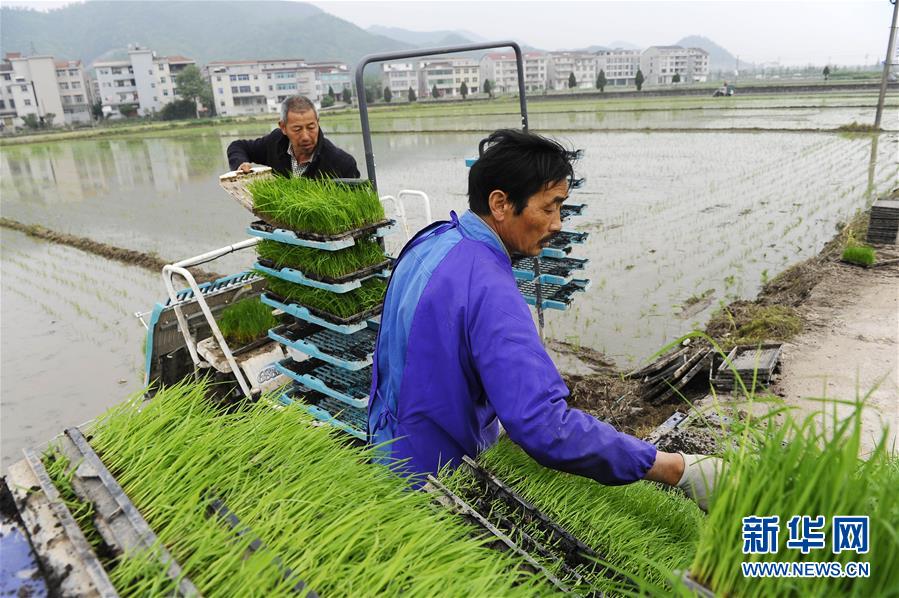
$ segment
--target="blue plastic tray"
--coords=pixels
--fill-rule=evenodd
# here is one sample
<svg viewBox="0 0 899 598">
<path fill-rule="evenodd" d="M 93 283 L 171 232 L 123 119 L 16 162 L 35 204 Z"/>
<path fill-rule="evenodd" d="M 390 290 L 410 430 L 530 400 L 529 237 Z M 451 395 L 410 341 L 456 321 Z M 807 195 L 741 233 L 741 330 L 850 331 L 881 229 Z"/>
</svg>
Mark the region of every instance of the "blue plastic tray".
<svg viewBox="0 0 899 598">
<path fill-rule="evenodd" d="M 379 224 L 371 225 L 328 239 L 320 235 L 305 236 L 301 233 L 276 227 L 261 221 L 255 222 L 247 228 L 247 233 L 252 236 L 288 244 L 309 247 L 317 249 L 332 251 L 343 249 L 353 246 L 357 238 L 364 238 L 372 236 L 383 237 L 391 232 L 395 224 L 395 220 L 386 220 Z"/>
<path fill-rule="evenodd" d="M 356 371 L 371 365 L 377 334 L 373 326 L 348 335 L 332 331 L 307 322 L 297 322 L 294 324 L 281 326 L 268 332 L 269 338 L 300 352 L 350 371 Z"/>
<path fill-rule="evenodd" d="M 538 280 L 543 284 L 565 285 L 573 279 L 573 272 L 583 269 L 589 259 L 540 257 L 540 264 L 541 273 Z M 524 281 L 531 281 L 535 279 L 534 258 L 527 257 L 514 259 L 511 266 L 516 279 Z"/>
<path fill-rule="evenodd" d="M 584 243 L 590 234 L 586 232 L 563 231 L 559 232 L 550 242 L 550 245 L 542 250 L 541 257 L 549 257 L 564 258 L 571 250 L 572 245 Z"/>
<path fill-rule="evenodd" d="M 339 294 L 346 293 L 361 287 L 362 281 L 375 277 L 388 278 L 390 274 L 390 269 L 379 270 L 360 277 L 354 280 L 341 283 L 329 283 L 309 278 L 300 271 L 292 268 L 283 268 L 279 269 L 266 267 L 257 261 L 253 267 L 256 271 L 262 272 L 286 281 L 311 287 L 325 290 Z"/>
<path fill-rule="evenodd" d="M 278 398 L 278 403 L 287 406 L 298 404 L 305 410 L 318 420 L 333 426 L 350 435 L 363 441 L 367 440 L 367 410 L 359 409 L 347 406 L 339 408 L 328 397 L 297 384 L 283 393 Z M 294 397 L 302 397 L 301 401 Z"/>
<path fill-rule="evenodd" d="M 342 334 L 352 334 L 368 327 L 370 319 L 380 313 L 381 306 L 374 310 L 361 314 L 358 318 L 339 323 L 328 319 L 324 316 L 309 309 L 297 303 L 284 303 L 274 298 L 267 293 L 263 293 L 260 298 L 263 303 L 280 310 L 298 319 L 315 324 Z"/>
<path fill-rule="evenodd" d="M 585 279 L 575 279 L 564 285 L 546 284 L 541 284 L 542 309 L 567 310 L 573 300 L 573 296 L 575 292 L 581 292 L 589 288 L 590 281 Z M 517 283 L 519 290 L 528 304 L 535 306 L 537 305 L 535 289 L 535 283 L 532 281 L 524 281 L 518 280 Z"/>
<path fill-rule="evenodd" d="M 297 362 L 290 358 L 286 358 L 276 364 L 276 369 L 280 372 L 306 387 L 338 400 L 353 407 L 362 408 L 367 408 L 369 400 L 368 394 L 371 382 L 371 367 L 356 371 L 348 371 L 334 365 L 312 358 L 302 362 Z"/>
</svg>

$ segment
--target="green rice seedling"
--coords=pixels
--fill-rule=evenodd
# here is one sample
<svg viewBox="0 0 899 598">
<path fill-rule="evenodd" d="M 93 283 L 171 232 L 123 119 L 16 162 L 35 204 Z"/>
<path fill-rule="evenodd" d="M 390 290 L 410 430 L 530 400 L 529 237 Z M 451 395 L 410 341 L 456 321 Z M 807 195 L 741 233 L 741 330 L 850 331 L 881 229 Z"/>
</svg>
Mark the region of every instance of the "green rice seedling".
<svg viewBox="0 0 899 598">
<path fill-rule="evenodd" d="M 864 266 L 870 266 L 874 264 L 876 260 L 876 254 L 874 249 L 870 247 L 862 245 L 848 245 L 843 251 L 841 259 L 846 262 Z"/>
<path fill-rule="evenodd" d="M 260 258 L 271 260 L 279 268 L 292 268 L 314 277 L 339 278 L 385 261 L 387 257 L 377 241 L 359 239 L 353 246 L 337 251 L 329 251 L 281 243 L 264 239 L 257 246 L 257 252 Z"/>
<path fill-rule="evenodd" d="M 98 556 L 107 554 L 101 549 L 106 545 L 94 522 L 94 510 L 93 505 L 80 499 L 75 492 L 72 482 L 75 468 L 71 466 L 70 459 L 59 450 L 58 446 L 52 444 L 41 457 L 41 459 L 49 477 L 58 491 L 62 500 L 71 513 L 79 527 Z"/>
<path fill-rule="evenodd" d="M 544 579 L 520 567 L 517 557 L 488 548 L 485 541 L 471 537 L 469 526 L 444 509 L 435 507 L 427 493 L 410 491 L 408 483 L 385 466 L 370 462 L 376 449 L 353 446 L 334 428 L 313 426 L 311 416 L 297 406 L 274 410 L 266 399 L 221 413 L 205 399 L 211 385 L 203 380 L 162 388 L 148 404 L 138 396 L 103 415 L 90 430 L 92 445 L 193 583 L 205 596 L 287 596 L 300 579 L 321 596 L 533 596 L 549 593 Z M 240 521 L 240 535 L 207 511 L 213 497 L 221 500 Z M 254 552 L 246 549 L 254 538 L 261 543 Z"/>
<path fill-rule="evenodd" d="M 277 326 L 277 321 L 272 312 L 272 308 L 262 303 L 258 297 L 241 300 L 224 309 L 217 320 L 220 330 L 227 341 L 242 344 L 246 344 L 266 335 L 268 330 Z"/>
<path fill-rule="evenodd" d="M 267 281 L 267 288 L 273 293 L 307 307 L 322 311 L 340 318 L 348 318 L 354 315 L 365 312 L 378 306 L 383 302 L 387 286 L 387 282 L 381 279 L 369 279 L 362 282 L 360 287 L 346 293 L 335 293 L 325 290 L 289 282 L 269 275 L 263 274 Z"/>
<path fill-rule="evenodd" d="M 899 591 L 899 504 L 896 497 L 899 486 L 899 456 L 886 444 L 887 432 L 869 455 L 858 458 L 863 431 L 862 415 L 863 401 L 849 404 L 853 412 L 847 419 L 821 410 L 800 420 L 781 408 L 746 424 L 725 457 L 729 465 L 718 482 L 716 492 L 690 568 L 692 577 L 722 596 L 895 596 Z M 769 578 L 744 577 L 743 563 L 795 562 L 860 563 L 869 564 L 869 577 Z M 844 550 L 834 554 L 835 516 L 868 516 L 869 542 L 867 554 Z M 742 553 L 748 540 L 743 517 L 779 517 L 774 526 L 779 532 L 776 541 L 769 543 L 772 553 Z M 823 547 L 810 547 L 807 554 L 789 545 L 789 521 L 795 516 L 822 517 L 822 526 L 809 531 L 822 533 Z M 800 539 L 811 536 L 797 527 Z"/>
<path fill-rule="evenodd" d="M 686 567 L 692 558 L 703 518 L 701 511 L 689 500 L 678 493 L 647 482 L 615 487 L 601 485 L 590 479 L 560 472 L 541 466 L 507 438 L 503 438 L 494 446 L 480 455 L 479 463 L 499 477 L 560 525 L 597 552 L 601 559 L 620 574 L 636 577 L 657 584 L 665 580 L 673 569 Z M 447 484 L 465 494 L 464 486 L 471 483 L 471 475 L 462 467 L 448 475 Z M 620 590 L 620 581 L 610 581 L 597 573 L 590 578 L 595 590 Z"/>
<path fill-rule="evenodd" d="M 292 230 L 329 235 L 338 234 L 380 221 L 385 218 L 383 208 L 377 195 L 370 185 L 351 186 L 330 180 L 274 177 L 249 183 L 248 188 L 253 197 L 255 210 L 258 214 L 276 224 Z"/>
</svg>

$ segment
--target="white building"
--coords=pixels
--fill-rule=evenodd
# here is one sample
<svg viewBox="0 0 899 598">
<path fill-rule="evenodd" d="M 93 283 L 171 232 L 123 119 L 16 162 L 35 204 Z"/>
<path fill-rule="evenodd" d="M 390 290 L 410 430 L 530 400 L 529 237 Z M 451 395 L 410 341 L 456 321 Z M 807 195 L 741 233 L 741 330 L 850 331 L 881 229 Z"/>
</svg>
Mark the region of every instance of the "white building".
<svg viewBox="0 0 899 598">
<path fill-rule="evenodd" d="M 668 85 L 674 82 L 675 75 L 679 75 L 679 82 L 684 83 L 706 82 L 708 78 L 709 72 L 709 57 L 707 52 L 699 48 L 685 48 L 678 46 L 651 46 L 642 53 L 640 60 L 640 67 L 648 85 Z"/>
<path fill-rule="evenodd" d="M 512 93 L 518 91 L 517 66 L 514 53 L 488 53 L 481 58 L 480 65 L 480 80 L 484 82 L 489 79 L 495 93 Z M 549 58 L 545 53 L 529 52 L 524 54 L 525 87 L 527 91 L 541 91 L 546 89 L 550 73 Z"/>
<path fill-rule="evenodd" d="M 303 95 L 315 102 L 320 100 L 322 83 L 326 79 L 320 79 L 316 66 L 311 66 L 302 59 L 275 59 L 267 60 L 216 61 L 207 65 L 207 75 L 212 85 L 217 115 L 228 116 L 270 112 L 275 113 L 279 111 L 281 102 L 291 95 Z M 333 66 L 342 63 L 327 63 L 327 67 L 319 65 L 334 82 L 341 81 L 343 86 L 348 83 L 349 72 L 342 76 L 340 67 Z M 327 84 L 323 91 L 327 94 Z"/>
<path fill-rule="evenodd" d="M 48 120 L 52 120 L 52 124 L 59 125 L 64 123 L 64 112 L 57 79 L 55 61 L 52 56 L 39 56 L 23 57 L 18 54 L 8 54 L 7 57 L 11 67 L 10 80 L 4 82 L 7 86 L 7 94 L 14 104 L 17 118 L 22 119 L 29 115 L 33 115 L 46 125 Z"/>
<path fill-rule="evenodd" d="M 390 89 L 393 98 L 400 99 L 404 99 L 408 98 L 408 89 L 413 89 L 418 97 L 421 92 L 419 81 L 419 64 L 415 62 L 393 62 L 389 63 L 385 63 L 382 68 L 385 86 Z"/>
<path fill-rule="evenodd" d="M 453 58 L 422 63 L 419 70 L 419 97 L 430 97 L 435 86 L 438 92 L 438 97 L 461 97 L 461 87 L 464 82 L 470 95 L 480 92 L 480 69 L 477 61 L 460 58 Z"/>
<path fill-rule="evenodd" d="M 185 67 L 196 63 L 191 59 L 180 56 L 160 57 L 149 49 L 137 47 L 129 50 L 129 60 L 95 62 L 92 66 L 95 70 L 98 90 L 104 113 L 109 116 L 120 116 L 118 108 L 124 104 L 136 105 L 139 115 L 149 115 L 159 111 L 167 104 L 177 99 L 175 78 Z"/>
<path fill-rule="evenodd" d="M 597 74 L 597 58 L 595 54 L 579 52 L 551 52 L 549 61 L 550 69 L 550 88 L 557 90 L 568 89 L 571 74 L 575 74 L 576 88 L 594 88 Z"/>
<path fill-rule="evenodd" d="M 63 109 L 64 122 L 68 124 L 81 123 L 90 123 L 92 119 L 91 107 L 92 99 L 90 82 L 80 60 L 68 61 L 58 59 L 55 63 L 59 92 Z"/>
<path fill-rule="evenodd" d="M 631 86 L 635 84 L 635 75 L 640 66 L 641 51 L 637 50 L 614 49 L 596 52 L 596 72 L 598 77 L 600 71 L 604 71 L 608 86 Z"/>
<path fill-rule="evenodd" d="M 329 88 L 339 98 L 344 89 L 349 89 L 352 93 L 352 80 L 350 71 L 348 65 L 340 62 L 317 62 L 307 64 L 308 67 L 314 70 L 315 76 L 315 92 L 314 97 L 310 96 L 310 99 L 319 100 L 329 93 Z"/>
</svg>

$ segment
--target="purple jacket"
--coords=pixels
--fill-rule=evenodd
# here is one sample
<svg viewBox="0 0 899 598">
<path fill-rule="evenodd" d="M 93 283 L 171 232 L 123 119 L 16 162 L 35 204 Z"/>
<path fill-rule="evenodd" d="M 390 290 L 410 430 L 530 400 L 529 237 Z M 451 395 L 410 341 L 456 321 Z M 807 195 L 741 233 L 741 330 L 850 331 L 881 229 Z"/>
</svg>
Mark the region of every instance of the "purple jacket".
<svg viewBox="0 0 899 598">
<path fill-rule="evenodd" d="M 396 265 L 387 292 L 375 354 L 369 410 L 369 440 L 374 444 L 386 443 L 382 450 L 385 461 L 406 460 L 398 469 L 408 475 L 434 474 L 444 465 L 457 466 L 464 454 L 473 458 L 497 440 L 499 420 L 510 438 L 542 465 L 587 477 L 605 484 L 623 484 L 642 479 L 656 459 L 655 446 L 625 434 L 566 403 L 569 391 L 540 341 L 530 310 L 517 288 L 509 257 L 498 238 L 480 217 L 469 211 L 460 220 L 451 212 L 452 221 L 431 226 L 406 245 Z"/>
</svg>

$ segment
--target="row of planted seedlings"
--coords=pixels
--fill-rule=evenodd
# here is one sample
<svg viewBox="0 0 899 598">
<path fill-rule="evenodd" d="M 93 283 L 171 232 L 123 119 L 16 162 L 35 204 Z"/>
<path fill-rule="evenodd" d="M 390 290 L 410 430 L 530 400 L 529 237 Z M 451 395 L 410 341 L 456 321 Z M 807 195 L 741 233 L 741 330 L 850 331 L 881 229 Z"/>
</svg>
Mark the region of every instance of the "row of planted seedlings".
<svg viewBox="0 0 899 598">
<path fill-rule="evenodd" d="M 390 263 L 380 239 L 393 223 L 386 219 L 378 196 L 368 181 L 348 182 L 275 177 L 252 182 L 247 187 L 253 199 L 254 212 L 261 220 L 252 224 L 248 232 L 262 239 L 257 246 L 258 260 L 253 268 L 266 279 L 266 291 L 261 298 L 262 304 L 285 313 L 288 320 L 269 330 L 268 336 L 286 347 L 288 356 L 275 367 L 295 383 L 281 398 L 285 404 L 299 399 L 316 418 L 335 424 L 360 440 L 366 437 L 368 400 L 378 316 L 385 296 Z"/>
<path fill-rule="evenodd" d="M 469 525 L 423 492 L 412 491 L 408 481 L 373 460 L 375 448 L 360 446 L 334 427 L 311 425 L 315 420 L 298 402 L 283 406 L 276 394 L 237 404 L 224 412 L 207 400 L 213 383 L 202 378 L 159 389 L 149 403 L 140 394 L 107 412 L 84 431 L 91 447 L 158 538 L 154 549 L 106 556 L 101 559 L 116 592 L 122 596 L 181 595 L 197 593 L 208 596 L 394 596 L 529 596 L 550 594 L 554 589 L 545 576 L 513 552 L 493 550 L 490 541 L 473 535 Z M 53 445 L 42 455 L 50 477 L 98 554 L 104 553 L 92 506 L 71 489 L 71 478 L 83 463 L 71 462 Z M 179 565 L 177 576 L 157 557 L 161 548 Z M 96 467 L 84 475 L 95 476 Z"/>
</svg>

